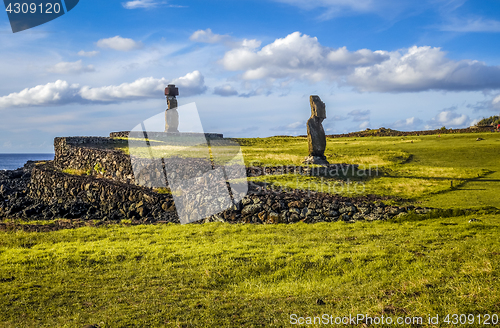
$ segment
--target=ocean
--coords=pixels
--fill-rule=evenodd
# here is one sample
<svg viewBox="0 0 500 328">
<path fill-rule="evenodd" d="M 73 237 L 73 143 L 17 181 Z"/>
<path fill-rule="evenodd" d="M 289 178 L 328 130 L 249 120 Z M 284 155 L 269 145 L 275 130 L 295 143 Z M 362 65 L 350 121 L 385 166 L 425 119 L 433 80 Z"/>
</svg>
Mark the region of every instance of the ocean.
<svg viewBox="0 0 500 328">
<path fill-rule="evenodd" d="M 29 154 L 4 154 L 0 153 L 0 170 L 14 170 L 23 167 L 25 163 L 29 160 L 37 161 L 40 160 L 54 160 L 54 154 L 47 153 Z"/>
</svg>

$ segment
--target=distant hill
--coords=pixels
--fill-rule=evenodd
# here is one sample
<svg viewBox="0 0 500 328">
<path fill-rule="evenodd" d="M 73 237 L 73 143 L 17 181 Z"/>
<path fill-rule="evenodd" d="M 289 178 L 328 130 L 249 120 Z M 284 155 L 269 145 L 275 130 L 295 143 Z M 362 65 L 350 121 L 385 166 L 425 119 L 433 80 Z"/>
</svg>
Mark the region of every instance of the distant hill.
<svg viewBox="0 0 500 328">
<path fill-rule="evenodd" d="M 476 122 L 476 126 L 480 127 L 483 126 L 494 126 L 498 124 L 500 124 L 500 116 L 492 116 L 488 118 L 484 118 L 477 123 Z"/>
<path fill-rule="evenodd" d="M 382 127 L 378 129 L 367 129 L 363 131 L 347 133 L 348 134 L 342 134 L 326 135 L 331 138 L 350 137 L 359 137 L 382 136 L 411 136 L 428 135 L 441 134 L 464 133 L 485 132 L 489 132 L 492 130 L 492 126 L 472 126 L 472 127 L 461 129 L 447 129 L 444 127 L 435 130 L 415 131 L 400 131 Z"/>
</svg>

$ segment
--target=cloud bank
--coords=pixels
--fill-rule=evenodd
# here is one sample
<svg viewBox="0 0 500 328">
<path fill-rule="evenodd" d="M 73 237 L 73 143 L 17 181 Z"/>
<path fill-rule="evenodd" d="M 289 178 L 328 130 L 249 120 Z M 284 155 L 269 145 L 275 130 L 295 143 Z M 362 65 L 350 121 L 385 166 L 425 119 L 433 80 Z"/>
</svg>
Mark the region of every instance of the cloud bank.
<svg viewBox="0 0 500 328">
<path fill-rule="evenodd" d="M 205 30 L 198 30 L 193 33 L 190 37 L 191 42 L 192 41 L 204 43 L 212 43 L 210 44 L 221 42 L 230 38 L 230 36 L 226 35 L 222 35 L 213 33 L 211 29 L 209 28 Z"/>
<path fill-rule="evenodd" d="M 161 2 L 160 1 L 152 0 L 132 0 L 134 1 L 129 1 L 122 3 L 122 6 L 127 9 L 149 8 L 153 8 L 158 6 Z"/>
<path fill-rule="evenodd" d="M 169 83 L 174 83 L 181 87 L 183 96 L 191 96 L 204 93 L 207 88 L 204 83 L 204 76 L 198 71 L 194 71 L 176 79 L 168 80 L 164 78 L 158 79 L 151 77 L 140 78 L 133 82 L 100 87 L 95 87 L 85 86 L 81 87 L 77 84 L 70 84 L 66 81 L 58 80 L 56 82 L 25 89 L 17 93 L 12 93 L 6 96 L 0 97 L 0 108 L 43 106 L 51 106 L 64 105 L 70 103 L 80 103 L 84 104 L 93 103 L 118 103 L 136 100 L 157 98 L 163 96 L 163 90 Z"/>
<path fill-rule="evenodd" d="M 47 71 L 51 73 L 64 74 L 78 74 L 88 72 L 94 72 L 95 70 L 94 66 L 93 65 L 89 65 L 85 66 L 82 64 L 82 60 L 77 60 L 79 61 L 71 62 L 61 62 L 53 66 L 48 68 Z"/>
<path fill-rule="evenodd" d="M 442 31 L 457 32 L 461 32 L 465 33 L 470 32 L 500 32 L 500 21 L 496 20 L 487 19 L 481 18 L 466 19 L 464 20 L 454 19 L 447 24 L 441 26 L 440 29 Z"/>
<path fill-rule="evenodd" d="M 103 39 L 98 40 L 97 45 L 98 47 L 103 48 L 107 48 L 119 51 L 130 51 L 136 49 L 142 48 L 142 43 L 134 41 L 133 39 L 127 38 L 123 38 L 119 36 L 115 36 L 115 37 Z"/>
<path fill-rule="evenodd" d="M 443 126 L 447 128 L 457 128 L 466 126 L 470 126 L 473 122 L 468 115 L 462 114 L 457 113 L 453 111 L 443 110 L 433 118 L 427 122 L 427 125 L 425 125 L 425 129 L 437 129 Z"/>
<path fill-rule="evenodd" d="M 404 120 L 399 120 L 389 125 L 390 128 L 401 130 L 415 130 L 424 122 L 420 119 L 415 117 L 411 117 Z"/>
<path fill-rule="evenodd" d="M 224 86 L 219 86 L 214 88 L 214 94 L 225 97 L 234 96 L 238 95 L 238 91 L 237 91 L 230 85 L 222 85 Z"/>
<path fill-rule="evenodd" d="M 74 98 L 78 98 L 79 85 L 75 84 L 71 85 L 67 82 L 62 80 L 57 80 L 56 82 L 38 86 L 31 88 L 27 88 L 18 93 L 12 93 L 6 96 L 0 97 L 0 108 L 37 106 L 56 105 L 61 105 L 73 102 Z"/>
<path fill-rule="evenodd" d="M 405 13 L 410 14 L 426 11 L 436 11 L 439 15 L 444 15 L 455 10 L 463 5 L 466 0 L 425 0 L 421 1 L 405 0 L 392 1 L 390 0 L 358 0 L 354 1 L 350 0 L 309 0 L 305 1 L 301 0 L 271 0 L 297 7 L 301 9 L 310 11 L 317 10 L 319 20 L 326 20 L 341 16 L 375 14 L 386 20 L 391 20 Z"/>
<path fill-rule="evenodd" d="M 208 29 L 195 31 L 190 37 L 190 40 L 195 42 L 213 44 L 222 43 L 227 46 L 231 48 L 248 48 L 253 49 L 258 47 L 262 44 L 260 41 L 253 39 L 240 39 L 234 38 L 229 35 L 224 35 L 213 33 L 209 27 Z"/>
<path fill-rule="evenodd" d="M 375 65 L 364 67 L 357 67 L 354 72 L 347 77 L 347 83 L 361 91 L 394 92 L 411 92 L 433 90 L 460 91 L 471 91 L 500 88 L 500 66 L 488 66 L 483 62 L 472 60 L 453 61 L 445 57 L 446 53 L 437 48 L 426 46 L 420 47 L 414 46 L 410 48 L 388 53 L 389 59 Z"/>
<path fill-rule="evenodd" d="M 283 38 L 279 39 L 259 50 L 258 43 L 253 43 L 255 47 L 243 46 L 226 52 L 222 60 L 224 68 L 231 71 L 244 71 L 242 78 L 246 80 L 251 80 L 267 78 L 293 78 L 317 81 L 328 79 L 334 79 L 346 74 L 357 66 L 373 65 L 388 58 L 387 54 L 380 52 L 373 52 L 366 49 L 350 52 L 345 48 L 333 49 L 322 46 L 315 37 L 303 35 L 299 32 L 295 32 Z"/>
<path fill-rule="evenodd" d="M 91 57 L 95 56 L 99 54 L 99 51 L 90 51 L 86 52 L 82 50 L 78 52 L 78 55 L 84 57 Z"/>
<path fill-rule="evenodd" d="M 473 91 L 491 89 L 500 89 L 500 66 L 487 66 L 484 62 L 472 60 L 455 61 L 447 58 L 446 53 L 439 48 L 426 46 L 416 46 L 391 52 L 382 50 L 374 51 L 363 49 L 349 52 L 345 47 L 334 49 L 321 45 L 316 37 L 295 32 L 260 48 L 260 44 L 254 42 L 253 47 L 241 46 L 227 51 L 220 62 L 227 71 L 241 71 L 241 80 L 284 79 L 308 80 L 313 82 L 326 81 L 334 81 L 341 85 L 347 85 L 363 92 L 415 92 L 433 90 L 458 91 Z"/>
</svg>

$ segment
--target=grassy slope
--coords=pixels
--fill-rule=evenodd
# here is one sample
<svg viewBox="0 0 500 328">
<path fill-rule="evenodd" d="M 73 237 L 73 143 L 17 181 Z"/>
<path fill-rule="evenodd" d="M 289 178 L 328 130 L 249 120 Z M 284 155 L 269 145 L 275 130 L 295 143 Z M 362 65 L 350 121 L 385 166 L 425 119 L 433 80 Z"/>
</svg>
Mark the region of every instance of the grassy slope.
<svg viewBox="0 0 500 328">
<path fill-rule="evenodd" d="M 467 223 L 468 217 L 462 217 L 398 223 L 380 222 L 349 224 L 343 223 L 307 225 L 303 224 L 270 226 L 209 224 L 205 225 L 85 228 L 47 233 L 0 233 L 0 326 L 5 327 L 81 327 L 85 324 L 96 323 L 106 327 L 142 326 L 195 327 L 286 326 L 292 313 L 310 316 L 326 313 L 336 316 L 361 313 L 382 316 L 424 316 L 428 314 L 463 313 L 483 314 L 500 312 L 499 257 L 500 242 L 498 238 L 500 217 L 484 216 L 479 223 Z M 326 305 L 316 305 L 317 298 L 323 300 Z"/>
<path fill-rule="evenodd" d="M 425 316 L 429 314 L 462 313 L 484 314 L 500 312 L 499 235 L 500 217 L 491 213 L 466 217 L 431 218 L 422 221 L 384 222 L 339 223 L 308 225 L 303 224 L 268 226 L 211 224 L 206 225 L 85 228 L 46 233 L 0 232 L 0 327 L 81 327 L 85 324 L 95 323 L 108 327 L 153 326 L 184 327 L 288 326 L 289 314 L 311 316 L 326 313 L 336 316 L 360 313 L 397 316 Z M 367 192 L 413 198 L 425 205 L 462 208 L 498 205 L 500 164 L 498 154 L 499 134 L 472 134 L 397 138 L 329 139 L 327 152 L 330 162 L 380 164 L 382 175 L 365 181 Z M 245 139 L 243 148 L 246 162 L 257 160 L 269 164 L 298 164 L 307 153 L 306 140 L 298 138 L 272 138 L 268 139 Z M 470 218 L 480 218 L 481 222 L 467 223 Z M 451 178 L 455 181 L 456 188 L 449 188 Z M 322 299 L 326 304 L 317 306 L 316 299 Z M 478 136 L 486 140 L 476 142 Z"/>
<path fill-rule="evenodd" d="M 325 155 L 331 163 L 347 163 L 379 166 L 379 175 L 367 180 L 360 179 L 364 184 L 364 193 L 410 198 L 412 203 L 419 202 L 423 206 L 446 208 L 477 208 L 491 206 L 500 208 L 500 134 L 496 133 L 479 133 L 433 136 L 353 138 L 328 139 Z M 246 163 L 258 162 L 269 165 L 276 165 L 280 163 L 298 165 L 307 154 L 307 141 L 302 138 L 270 138 L 266 139 L 246 139 L 243 147 Z M 325 186 L 324 190 L 328 190 L 328 184 L 332 185 L 335 181 L 326 179 L 297 177 L 291 175 L 280 177 L 265 177 L 257 179 L 300 188 Z M 348 192 L 344 187 L 344 194 L 354 196 L 352 187 Z M 334 191 L 342 194 L 342 189 L 338 188 Z M 485 140 L 476 141 L 479 136 Z"/>
</svg>

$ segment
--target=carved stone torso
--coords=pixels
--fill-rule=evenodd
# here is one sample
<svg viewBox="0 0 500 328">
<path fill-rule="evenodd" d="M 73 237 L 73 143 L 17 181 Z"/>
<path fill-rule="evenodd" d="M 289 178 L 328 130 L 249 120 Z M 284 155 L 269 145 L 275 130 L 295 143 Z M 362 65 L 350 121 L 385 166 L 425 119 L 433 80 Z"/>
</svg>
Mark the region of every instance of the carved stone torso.
<svg viewBox="0 0 500 328">
<path fill-rule="evenodd" d="M 167 100 L 168 108 L 165 113 L 165 132 L 174 132 L 176 133 L 180 131 L 178 131 L 179 121 L 179 115 L 177 111 L 178 103 L 177 104 L 177 99 L 174 97 L 167 97 Z"/>
<path fill-rule="evenodd" d="M 307 123 L 308 144 L 309 156 L 305 159 L 304 163 L 309 164 L 329 165 L 324 154 L 326 147 L 326 137 L 322 123 L 326 116 L 326 111 L 325 104 L 321 100 L 319 96 L 314 95 L 310 97 L 311 112 L 311 116 Z"/>
<path fill-rule="evenodd" d="M 309 151 L 309 155 L 312 156 L 324 157 L 324 152 L 326 148 L 326 138 L 324 130 L 322 124 L 323 119 L 316 117 L 311 117 L 307 122 L 308 145 Z"/>
</svg>

